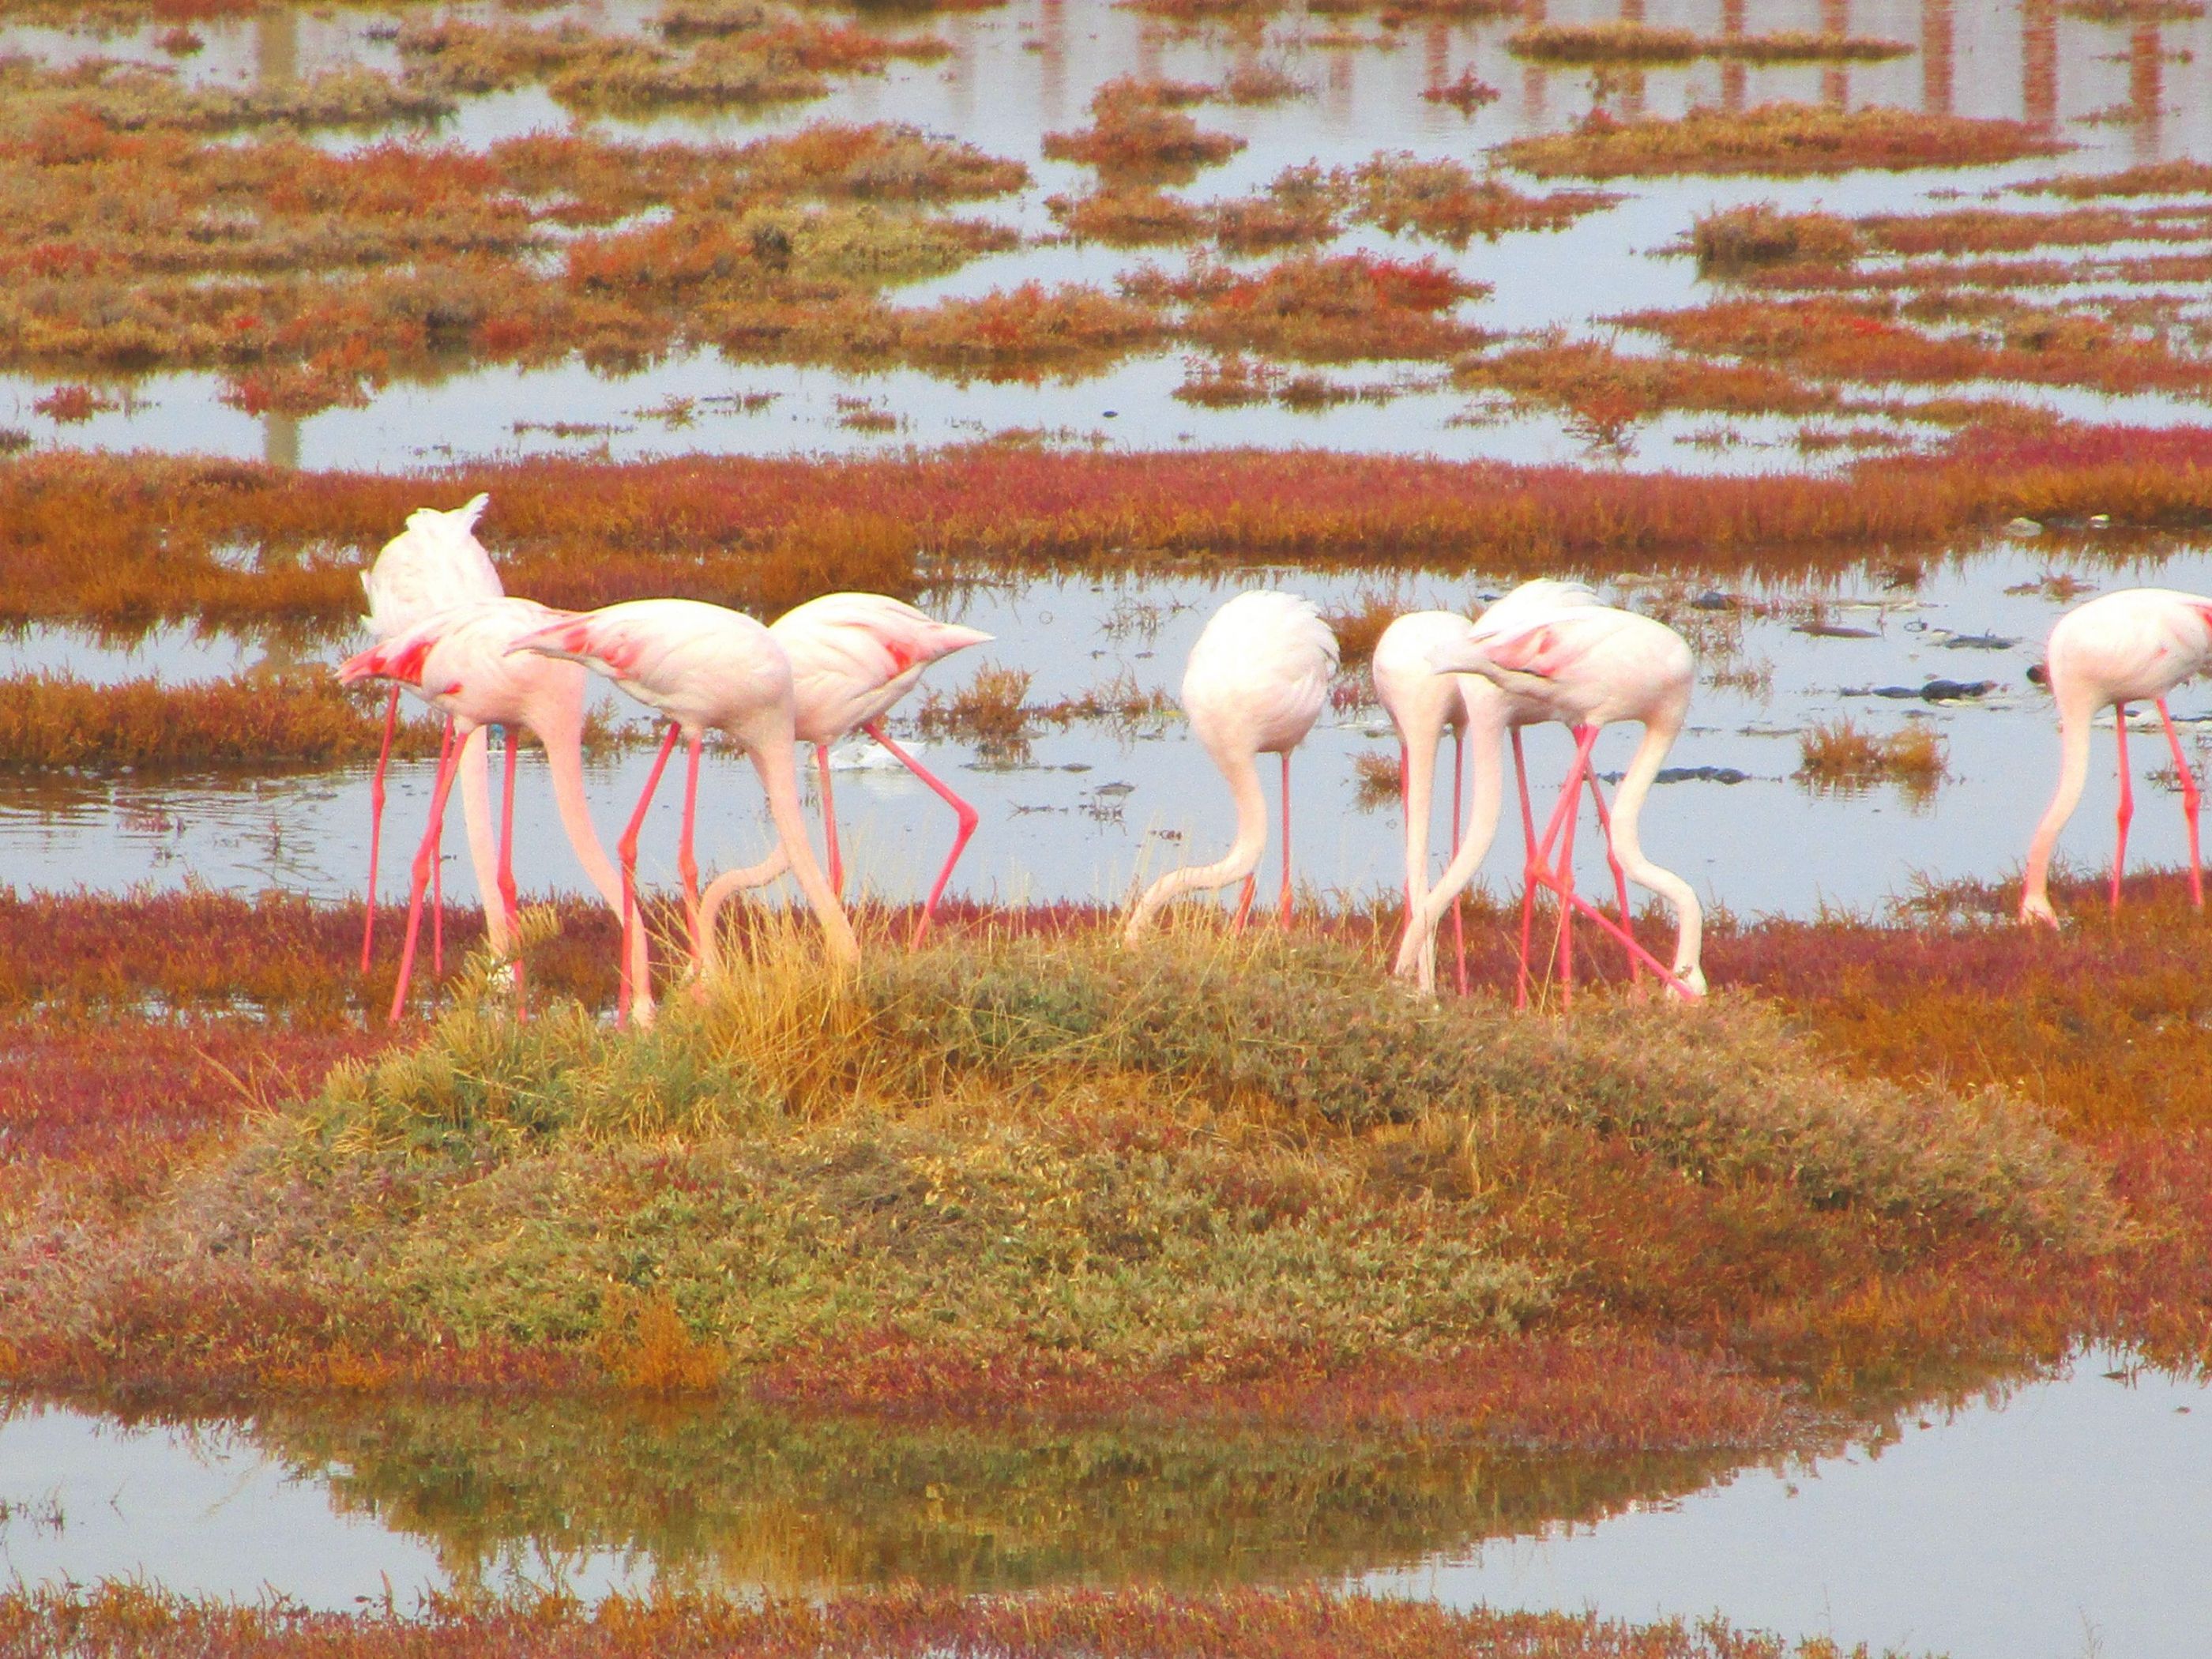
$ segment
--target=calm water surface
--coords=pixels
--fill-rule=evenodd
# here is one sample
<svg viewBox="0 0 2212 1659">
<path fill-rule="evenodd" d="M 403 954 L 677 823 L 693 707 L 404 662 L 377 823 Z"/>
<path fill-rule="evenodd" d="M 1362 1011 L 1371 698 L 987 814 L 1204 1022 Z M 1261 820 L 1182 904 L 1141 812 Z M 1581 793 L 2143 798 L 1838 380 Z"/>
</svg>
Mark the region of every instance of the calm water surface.
<svg viewBox="0 0 2212 1659">
<path fill-rule="evenodd" d="M 248 1419 L 133 1425 L 69 1407 L 24 1406 L 0 1422 L 0 1570 L 29 1583 L 141 1574 L 177 1590 L 250 1597 L 267 1590 L 330 1608 L 437 1589 L 562 1585 L 586 1595 L 653 1584 L 807 1591 L 914 1580 L 974 1589 L 1160 1579 L 1182 1586 L 1310 1580 L 1462 1604 L 1695 1618 L 1718 1609 L 1741 1625 L 1982 1659 L 2064 1659 L 2093 1652 L 2159 1659 L 2202 1654 L 2212 1596 L 2212 1391 L 2091 1354 L 2067 1376 L 1903 1419 L 1869 1440 L 1819 1460 L 1731 1468 L 1717 1459 L 1501 1460 L 1444 1450 L 1318 1446 L 1261 1437 L 1014 1436 L 804 1425 L 716 1413 L 476 1405 L 287 1407 Z"/>
<path fill-rule="evenodd" d="M 2057 757 L 2049 698 L 2025 678 L 2063 602 L 2035 586 L 2055 571 L 2099 586 L 2148 582 L 2212 588 L 2212 553 L 2191 549 L 2145 560 L 2022 538 L 1929 566 L 1916 587 L 1877 568 L 1811 585 L 1711 588 L 1622 577 L 1603 586 L 1609 599 L 1666 611 L 1701 647 L 1705 678 L 1669 763 L 1686 773 L 1654 791 L 1644 830 L 1650 855 L 1689 878 L 1708 903 L 1746 915 L 1875 907 L 1924 878 L 2001 878 L 2014 872 L 2051 787 Z M 245 891 L 276 887 L 332 899 L 354 894 L 366 862 L 367 768 L 308 774 L 44 775 L 0 780 L 0 865 L 22 887 L 118 889 L 195 880 Z M 957 740 L 917 741 L 917 750 L 984 815 L 951 890 L 984 901 L 1121 900 L 1140 877 L 1217 855 L 1231 835 L 1227 789 L 1177 714 L 1126 731 L 1042 724 L 1024 754 L 992 758 Z M 1188 647 L 1212 609 L 1237 587 L 1277 580 L 1340 611 L 1380 599 L 1406 608 L 1468 606 L 1497 584 L 1253 571 L 1224 577 L 961 588 L 929 603 L 998 637 L 935 668 L 926 684 L 954 690 L 987 663 L 1030 672 L 1029 702 L 1045 704 L 1115 682 L 1174 695 Z M 1367 892 L 1397 884 L 1399 831 L 1394 799 L 1360 808 L 1357 763 L 1396 751 L 1381 710 L 1356 701 L 1328 714 L 1293 763 L 1297 878 L 1325 892 Z M 894 900 L 923 895 L 951 839 L 951 816 L 925 788 L 865 738 L 836 751 L 836 799 L 846 854 L 861 882 Z M 337 646 L 201 639 L 176 629 L 128 647 L 52 631 L 0 646 L 0 670 L 64 668 L 100 679 L 155 673 L 177 678 L 337 657 Z M 1887 786 L 1849 793 L 1818 793 L 1796 777 L 1803 729 L 1844 717 L 1884 734 L 1921 721 L 1940 734 L 1949 775 L 1924 795 Z M 754 861 L 770 840 L 750 768 L 726 761 L 710 769 L 701 811 L 701 858 L 720 866 Z M 582 891 L 583 880 L 562 836 L 535 757 L 522 772 L 519 880 L 531 890 Z M 2106 746 L 2062 850 L 2085 867 L 2108 859 L 2115 781 Z M 612 839 L 650 768 L 642 745 L 602 759 L 588 779 L 603 836 Z M 2153 864 L 2185 856 L 2183 821 L 2168 781 L 2150 783 L 2131 836 L 2131 857 Z M 389 812 L 400 846 L 421 832 L 434 766 L 397 766 Z M 665 787 L 646 834 L 647 880 L 669 878 L 681 790 Z M 1547 793 L 1570 753 L 1563 728 L 1538 728 L 1528 741 L 1534 781 Z M 2212 693 L 2185 687 L 2172 701 L 2193 757 L 2212 736 Z M 1517 879 L 1517 831 L 1494 845 L 1485 877 L 1501 889 Z M 1600 741 L 1601 769 L 1625 766 L 1638 736 L 1622 726 Z M 459 830 L 449 828 L 449 893 L 474 894 Z M 2154 724 L 2133 750 L 2140 774 L 2170 765 Z M 386 860 L 385 897 L 404 898 L 405 859 Z M 1974 694 L 1933 702 L 1917 694 L 1939 680 Z M 639 711 L 603 690 L 608 714 L 627 722 Z M 1592 838 L 1587 878 L 1602 874 Z"/>
</svg>

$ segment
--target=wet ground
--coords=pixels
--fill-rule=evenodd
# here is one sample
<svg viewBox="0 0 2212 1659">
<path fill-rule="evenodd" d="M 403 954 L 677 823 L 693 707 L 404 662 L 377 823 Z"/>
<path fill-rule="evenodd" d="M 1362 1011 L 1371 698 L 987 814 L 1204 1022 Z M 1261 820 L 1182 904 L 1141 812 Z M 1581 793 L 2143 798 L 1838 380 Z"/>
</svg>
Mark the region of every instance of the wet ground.
<svg viewBox="0 0 2212 1659">
<path fill-rule="evenodd" d="M 142 1575 L 175 1590 L 252 1597 L 268 1592 L 338 1610 L 439 1588 L 564 1586 L 584 1595 L 671 1584 L 806 1592 L 912 1579 L 975 1589 L 1161 1578 L 1182 1586 L 1309 1579 L 1468 1604 L 1693 1619 L 1719 1609 L 1739 1625 L 1970 1659 L 2068 1659 L 2100 1653 L 2156 1659 L 2196 1654 L 2212 1611 L 2212 1583 L 2200 1569 L 2212 1547 L 2212 1394 L 2094 1353 L 2063 1378 L 1902 1419 L 1893 1432 L 1818 1461 L 1725 1472 L 1685 1460 L 1502 1460 L 1435 1451 L 1364 1459 L 1357 1449 L 1109 1440 L 1052 1445 L 959 1431 L 932 1439 L 873 1430 L 872 1447 L 845 1446 L 829 1431 L 694 1412 L 546 1407 L 373 1407 L 134 1426 L 66 1407 L 23 1407 L 0 1422 L 0 1570 L 28 1583 Z"/>
</svg>

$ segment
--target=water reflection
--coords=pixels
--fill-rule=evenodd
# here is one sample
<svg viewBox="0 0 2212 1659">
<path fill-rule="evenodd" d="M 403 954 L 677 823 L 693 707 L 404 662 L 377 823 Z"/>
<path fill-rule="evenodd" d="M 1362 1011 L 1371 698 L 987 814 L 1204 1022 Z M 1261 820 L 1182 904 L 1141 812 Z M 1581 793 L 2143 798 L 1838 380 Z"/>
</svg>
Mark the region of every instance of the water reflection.
<svg viewBox="0 0 2212 1659">
<path fill-rule="evenodd" d="M 1979 1657 L 2078 1654 L 2086 1627 L 2130 1656 L 2190 1655 L 2212 1611 L 2212 1582 L 2197 1571 L 2212 1541 L 2212 1419 L 2205 1388 L 2094 1353 L 2065 1377 L 1915 1413 L 1819 1460 L 1771 1462 L 1734 1456 L 1497 1456 L 1432 1441 L 1315 1438 L 1281 1430 L 933 1428 L 811 1421 L 752 1409 L 498 1401 L 284 1402 L 246 1419 L 109 1418 L 66 1407 L 22 1405 L 0 1419 L 0 1567 L 30 1583 L 142 1573 L 174 1589 L 252 1596 L 266 1587 L 317 1607 L 437 1589 L 561 1585 L 584 1595 L 653 1585 L 804 1593 L 906 1582 L 988 1591 L 1071 1583 L 1349 1581 L 1377 1591 L 1634 1618 L 1693 1618 L 1719 1606 L 1741 1624 Z"/>
<path fill-rule="evenodd" d="M 941 1430 L 796 1419 L 744 1408 L 593 1401 L 377 1401 L 279 1405 L 241 1420 L 147 1420 L 131 1426 L 61 1408 L 29 1407 L 0 1429 L 0 1496 L 27 1501 L 49 1494 L 64 1516 L 83 1516 L 74 1480 L 82 1465 L 112 1479 L 118 1445 L 133 1455 L 142 1483 L 161 1462 L 222 1465 L 241 1488 L 254 1481 L 319 1490 L 336 1526 L 364 1524 L 426 1548 L 441 1584 L 490 1589 L 555 1575 L 584 1589 L 652 1580 L 698 1588 L 801 1592 L 911 1581 L 985 1591 L 1076 1583 L 1159 1582 L 1184 1586 L 1341 1577 L 1463 1552 L 1482 1539 L 1596 1522 L 1631 1504 L 1687 1492 L 1741 1460 L 1728 1455 L 1503 1458 L 1439 1443 L 1316 1439 L 1279 1430 Z M 59 1565 L 80 1577 L 142 1566 L 173 1588 L 193 1587 L 174 1562 L 132 1554 L 131 1540 L 64 1528 L 0 1534 L 27 1578 Z M 277 1585 L 314 1601 L 316 1588 Z M 210 1516 L 218 1528 L 248 1517 Z"/>
</svg>

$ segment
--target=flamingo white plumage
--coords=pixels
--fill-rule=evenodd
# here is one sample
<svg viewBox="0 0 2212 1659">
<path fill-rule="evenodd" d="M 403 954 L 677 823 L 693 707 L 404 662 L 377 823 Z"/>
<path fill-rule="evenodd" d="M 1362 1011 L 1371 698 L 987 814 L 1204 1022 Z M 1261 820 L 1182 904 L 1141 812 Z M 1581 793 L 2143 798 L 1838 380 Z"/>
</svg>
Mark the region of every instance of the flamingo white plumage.
<svg viewBox="0 0 2212 1659">
<path fill-rule="evenodd" d="M 1522 908 L 1518 1003 L 1528 1000 L 1534 888 L 1549 886 L 1560 898 L 1559 949 L 1564 997 L 1572 998 L 1572 918 L 1580 912 L 1616 937 L 1632 955 L 1665 975 L 1669 987 L 1687 998 L 1704 994 L 1705 984 L 1699 963 L 1702 910 L 1690 884 L 1644 855 L 1638 833 L 1644 800 L 1685 720 L 1694 677 L 1694 655 L 1679 633 L 1652 619 L 1604 605 L 1533 605 L 1505 618 L 1476 623 L 1466 641 L 1438 649 L 1432 664 L 1438 672 L 1475 674 L 1545 710 L 1548 718 L 1569 725 L 1576 738 L 1576 753 L 1549 823 L 1529 852 Z M 1629 878 L 1666 899 L 1676 912 L 1678 933 L 1674 964 L 1664 968 L 1634 939 L 1625 911 L 1618 925 L 1575 893 L 1572 872 L 1573 826 L 1582 790 L 1590 777 L 1590 753 L 1603 726 L 1623 720 L 1643 724 L 1645 733 L 1620 785 L 1606 832 L 1609 852 Z"/>
<path fill-rule="evenodd" d="M 532 601 L 502 597 L 462 604 L 435 611 L 340 665 L 343 684 L 381 678 L 416 692 L 447 718 L 451 734 L 441 751 L 426 832 L 412 872 L 409 921 L 391 1018 L 395 1023 L 402 1012 L 415 956 L 424 889 L 440 854 L 447 793 L 483 728 L 495 723 L 505 729 L 505 796 L 495 856 L 479 859 L 488 931 L 497 954 L 511 953 L 517 916 L 512 851 L 519 727 L 533 732 L 545 750 L 557 809 L 573 848 L 596 890 L 619 914 L 622 903 L 620 883 L 593 827 L 582 782 L 580 750 L 588 675 L 575 664 L 508 653 L 516 641 L 564 615 Z M 489 832 L 489 799 L 477 803 L 471 817 Z M 480 768 L 474 781 L 480 794 L 484 786 Z M 471 799 L 465 781 L 465 809 Z"/>
<path fill-rule="evenodd" d="M 1400 617 L 1387 628 L 1376 646 L 1371 671 L 1376 690 L 1401 739 L 1408 918 L 1394 971 L 1428 992 L 1434 989 L 1435 934 L 1447 910 L 1455 915 L 1459 989 L 1467 991 L 1465 944 L 1458 922 L 1458 901 L 1494 839 L 1501 801 L 1501 750 L 1505 732 L 1511 730 L 1524 831 L 1533 845 L 1534 830 L 1518 728 L 1552 718 L 1545 706 L 1474 676 L 1439 676 L 1431 665 L 1435 652 L 1472 639 L 1476 624 L 1466 616 L 1428 611 Z M 1430 885 L 1428 839 L 1437 744 L 1448 729 L 1455 736 L 1453 853 L 1443 878 Z M 1595 605 L 1595 594 L 1579 583 L 1540 578 L 1520 585 L 1486 607 L 1483 619 L 1494 629 L 1541 609 Z M 1462 762 L 1472 745 L 1472 780 L 1462 837 Z"/>
<path fill-rule="evenodd" d="M 504 586 L 473 529 L 490 499 L 482 492 L 456 509 L 417 508 L 409 515 L 404 532 L 386 543 L 361 579 L 368 606 L 362 623 L 375 641 L 387 641 L 437 611 L 475 601 L 502 598 Z M 372 781 L 372 817 L 362 971 L 367 973 L 372 957 L 381 827 L 390 750 L 394 741 L 401 685 L 395 683 L 389 695 L 381 745 Z M 479 732 L 470 733 L 472 751 L 465 757 L 476 786 L 464 787 L 464 814 L 489 920 L 492 915 L 489 864 L 482 854 L 489 842 L 489 827 L 483 823 L 485 741 Z"/>
<path fill-rule="evenodd" d="M 1221 887 L 1241 878 L 1246 884 L 1237 914 L 1240 925 L 1252 902 L 1254 875 L 1267 840 L 1267 817 L 1256 761 L 1262 753 L 1280 757 L 1284 861 L 1279 915 L 1287 922 L 1291 909 L 1290 757 L 1317 720 L 1340 659 L 1337 640 L 1310 600 L 1279 592 L 1248 592 L 1231 599 L 1210 618 L 1190 653 L 1180 695 L 1194 731 L 1231 786 L 1237 827 L 1230 853 L 1215 863 L 1176 870 L 1157 879 L 1142 895 L 1127 925 L 1124 941 L 1133 945 L 1144 936 L 1159 909 L 1182 894 Z"/>
<path fill-rule="evenodd" d="M 779 617 L 768 629 L 791 663 L 795 700 L 795 733 L 799 742 L 813 744 L 818 769 L 830 885 L 842 896 L 844 882 L 831 780 L 830 745 L 863 730 L 955 811 L 957 825 L 953 845 L 925 901 L 911 939 L 916 945 L 924 937 L 955 866 L 981 819 L 975 810 L 890 736 L 882 725 L 884 716 L 915 686 L 924 671 L 939 659 L 994 637 L 979 630 L 935 620 L 912 605 L 884 595 L 839 592 L 809 600 Z M 716 920 L 721 905 L 735 892 L 773 879 L 788 866 L 781 844 L 763 863 L 722 874 L 708 885 L 702 901 L 699 933 L 702 967 L 712 969 L 716 952 Z"/>
<path fill-rule="evenodd" d="M 2057 788 L 2031 841 L 2024 878 L 2021 921 L 2056 926 L 2057 917 L 2047 894 L 2048 870 L 2059 834 L 2078 805 L 2087 778 L 2092 722 L 2101 709 L 2114 708 L 2119 789 L 2110 904 L 2118 908 L 2128 834 L 2133 811 L 2131 777 L 2127 753 L 2127 705 L 2131 702 L 2154 702 L 2165 727 L 2181 789 L 2189 842 L 2192 900 L 2201 908 L 2203 901 L 2199 836 L 2200 793 L 2165 701 L 2172 689 L 2212 665 L 2212 599 L 2172 590 L 2146 588 L 2118 591 L 2088 601 L 2058 619 L 2045 648 L 2045 672 L 2058 710 L 2061 757 Z"/>
<path fill-rule="evenodd" d="M 662 714 L 670 726 L 619 846 L 624 941 L 623 987 L 617 1017 L 625 1018 L 643 984 L 631 985 L 629 944 L 636 921 L 635 875 L 638 841 L 643 820 L 679 734 L 688 741 L 687 781 L 678 854 L 693 953 L 699 955 L 701 916 L 694 846 L 698 775 L 704 732 L 719 730 L 744 750 L 760 778 L 785 857 L 821 925 L 830 956 L 841 961 L 856 960 L 860 952 L 848 918 L 813 854 L 799 805 L 795 766 L 795 695 L 791 664 L 766 627 L 738 611 L 700 601 L 665 599 L 624 602 L 581 615 L 566 615 L 515 641 L 515 649 L 581 662 Z"/>
</svg>

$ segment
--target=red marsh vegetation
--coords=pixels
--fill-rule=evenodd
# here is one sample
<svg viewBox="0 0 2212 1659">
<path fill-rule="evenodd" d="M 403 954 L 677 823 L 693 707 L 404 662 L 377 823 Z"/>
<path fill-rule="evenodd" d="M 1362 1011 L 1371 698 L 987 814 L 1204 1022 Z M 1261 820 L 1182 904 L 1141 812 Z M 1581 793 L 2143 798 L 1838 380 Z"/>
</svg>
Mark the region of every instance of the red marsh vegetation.
<svg viewBox="0 0 2212 1659">
<path fill-rule="evenodd" d="M 1915 327 L 1916 313 L 1942 323 L 1966 320 L 1958 307 L 1936 295 L 1929 306 L 1875 298 L 1730 299 L 1678 311 L 1640 311 L 1613 320 L 1656 334 L 1679 350 L 1701 357 L 1736 357 L 1826 381 L 1936 385 L 1978 381 L 2078 386 L 2117 394 L 2156 392 L 2196 394 L 2212 387 L 2212 362 L 2180 354 L 2154 333 L 2130 332 L 2076 307 L 1984 301 L 1975 307 L 1974 327 L 1942 329 Z"/>
<path fill-rule="evenodd" d="M 1867 168 L 1890 170 L 1982 164 L 2060 152 L 2071 147 L 2024 122 L 1875 108 L 1850 111 L 1778 102 L 1738 113 L 1698 108 L 1680 118 L 1650 117 L 1623 120 L 1597 110 L 1572 132 L 1515 138 L 1498 148 L 1504 162 L 1540 176 L 1613 177 L 1747 173 L 1796 176 Z"/>
<path fill-rule="evenodd" d="M 484 530 L 514 591 L 574 608 L 673 592 L 771 613 L 833 587 L 904 592 L 965 569 L 1002 574 L 1274 562 L 1328 568 L 1483 569 L 1501 574 L 1636 568 L 1777 574 L 1857 563 L 1870 545 L 1923 546 L 2027 516 L 2049 521 L 2106 513 L 2118 527 L 2188 530 L 2212 522 L 2212 430 L 2043 424 L 1971 427 L 1932 454 L 1862 460 L 1840 477 L 1703 477 L 1314 453 L 1073 453 L 994 444 L 914 456 L 832 460 L 696 457 L 632 464 L 544 458 L 425 474 L 288 473 L 247 464 L 142 457 L 35 453 L 0 463 L 0 614 L 13 621 L 339 623 L 358 612 L 357 569 L 415 507 L 488 489 L 495 503 Z"/>
</svg>

